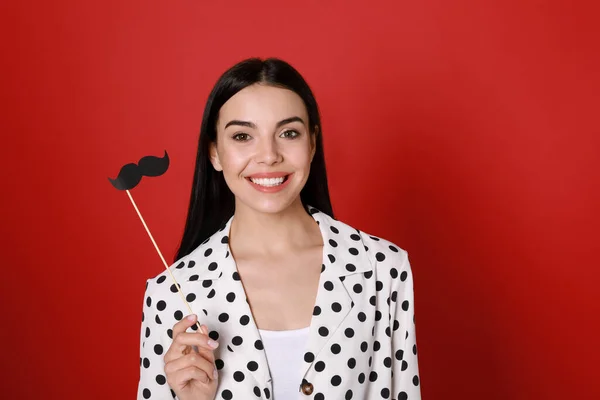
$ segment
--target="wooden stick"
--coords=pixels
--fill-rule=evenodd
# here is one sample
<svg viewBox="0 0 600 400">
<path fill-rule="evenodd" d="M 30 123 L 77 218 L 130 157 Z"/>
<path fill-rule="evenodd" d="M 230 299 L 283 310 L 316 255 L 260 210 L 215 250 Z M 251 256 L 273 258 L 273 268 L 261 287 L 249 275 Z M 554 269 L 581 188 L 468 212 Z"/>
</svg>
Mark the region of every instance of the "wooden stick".
<svg viewBox="0 0 600 400">
<path fill-rule="evenodd" d="M 179 285 L 172 274 L 167 263 L 164 258 L 151 233 L 140 212 L 129 190 L 126 191 L 137 213 L 149 236 L 165 267 L 172 279 L 175 284 L 178 291 L 183 301 L 189 310 L 190 314 L 194 314 L 190 306 L 186 300 L 185 297 L 181 291 Z M 202 330 L 198 320 L 197 320 L 196 324 L 201 333 Z"/>
</svg>

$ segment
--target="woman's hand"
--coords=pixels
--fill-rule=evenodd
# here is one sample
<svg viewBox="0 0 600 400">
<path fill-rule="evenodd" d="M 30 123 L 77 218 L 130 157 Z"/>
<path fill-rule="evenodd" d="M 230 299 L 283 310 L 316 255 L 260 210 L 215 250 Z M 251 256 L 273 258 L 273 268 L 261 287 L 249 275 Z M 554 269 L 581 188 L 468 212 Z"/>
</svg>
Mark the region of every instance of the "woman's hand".
<svg viewBox="0 0 600 400">
<path fill-rule="evenodd" d="M 213 400 L 216 392 L 218 381 L 218 376 L 215 364 L 214 349 L 218 347 L 218 343 L 209 338 L 206 326 L 202 326 L 202 332 L 186 332 L 187 329 L 196 323 L 196 315 L 189 315 L 173 326 L 173 341 L 164 357 L 165 364 L 164 368 L 168 384 L 180 400 Z"/>
</svg>

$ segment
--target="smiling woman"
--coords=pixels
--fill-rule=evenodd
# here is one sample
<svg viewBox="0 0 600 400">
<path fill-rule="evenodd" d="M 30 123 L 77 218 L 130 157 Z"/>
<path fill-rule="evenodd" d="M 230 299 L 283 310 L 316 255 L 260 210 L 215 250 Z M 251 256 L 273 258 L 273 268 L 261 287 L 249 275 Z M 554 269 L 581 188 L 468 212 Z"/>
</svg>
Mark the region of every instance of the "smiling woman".
<svg viewBox="0 0 600 400">
<path fill-rule="evenodd" d="M 360 231 L 334 219 L 328 190 L 318 106 L 309 86 L 293 67 L 279 59 L 250 59 L 237 64 L 222 75 L 209 96 L 203 116 L 190 204 L 184 234 L 172 271 L 194 313 L 184 318 L 176 286 L 168 284 L 166 271 L 147 281 L 140 344 L 139 399 L 246 399 L 251 397 L 281 400 L 300 398 L 315 399 L 421 399 L 414 318 L 412 273 L 406 251 L 385 240 Z"/>
</svg>

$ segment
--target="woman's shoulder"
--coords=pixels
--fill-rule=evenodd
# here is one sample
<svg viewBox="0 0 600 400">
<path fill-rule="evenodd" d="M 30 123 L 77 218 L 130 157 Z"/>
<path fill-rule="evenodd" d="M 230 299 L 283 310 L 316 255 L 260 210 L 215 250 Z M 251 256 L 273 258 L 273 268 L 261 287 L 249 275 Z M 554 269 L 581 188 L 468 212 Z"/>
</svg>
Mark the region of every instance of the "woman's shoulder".
<svg viewBox="0 0 600 400">
<path fill-rule="evenodd" d="M 408 251 L 404 248 L 388 239 L 376 235 L 359 229 L 341 220 L 335 219 L 328 215 L 320 212 L 314 214 L 319 222 L 323 234 L 326 239 L 324 243 L 326 247 L 337 246 L 337 252 L 362 253 L 368 259 L 369 263 L 379 270 L 389 270 L 394 275 L 394 271 L 404 270 L 410 267 L 408 259 Z M 329 242 L 334 239 L 336 242 Z M 333 231 L 333 235 L 329 234 Z"/>
</svg>

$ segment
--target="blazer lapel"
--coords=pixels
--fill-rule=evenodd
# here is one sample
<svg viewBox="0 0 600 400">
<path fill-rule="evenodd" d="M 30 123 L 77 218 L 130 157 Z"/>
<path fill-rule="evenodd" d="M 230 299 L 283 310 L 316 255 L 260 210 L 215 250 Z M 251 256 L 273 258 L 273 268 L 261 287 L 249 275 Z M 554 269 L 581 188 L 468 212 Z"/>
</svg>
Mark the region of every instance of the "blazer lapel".
<svg viewBox="0 0 600 400">
<path fill-rule="evenodd" d="M 372 266 L 369 261 L 363 244 L 358 231 L 346 225 L 311 207 L 310 212 L 319 225 L 324 240 L 323 253 L 323 263 L 316 300 L 309 332 L 309 336 L 302 369 L 302 377 L 305 377 L 310 368 L 329 342 L 331 337 L 336 333 L 354 306 L 360 295 L 354 292 L 354 286 L 361 280 L 361 274 L 372 270 Z"/>
</svg>

